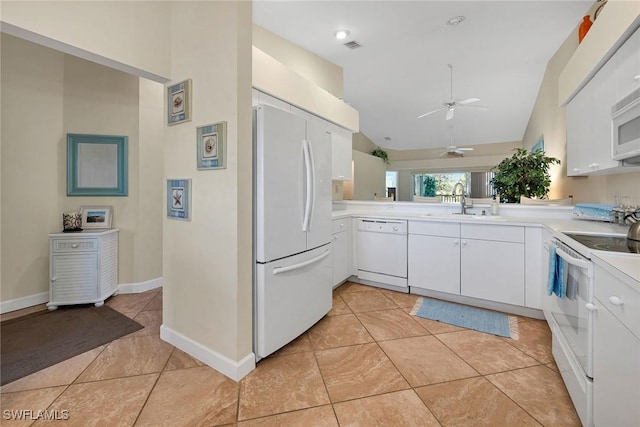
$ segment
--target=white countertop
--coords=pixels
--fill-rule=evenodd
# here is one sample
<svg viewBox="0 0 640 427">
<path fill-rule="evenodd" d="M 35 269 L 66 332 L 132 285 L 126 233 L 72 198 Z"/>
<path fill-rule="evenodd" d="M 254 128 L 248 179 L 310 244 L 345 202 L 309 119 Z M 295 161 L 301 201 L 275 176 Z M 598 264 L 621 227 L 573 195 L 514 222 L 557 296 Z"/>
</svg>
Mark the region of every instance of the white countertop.
<svg viewBox="0 0 640 427">
<path fill-rule="evenodd" d="M 334 202 L 333 219 L 337 219 L 349 217 L 364 217 L 385 219 L 404 219 L 414 221 L 433 221 L 537 227 L 544 227 L 554 234 L 554 236 L 574 247 L 580 244 L 562 233 L 568 232 L 588 234 L 603 234 L 621 236 L 626 236 L 629 227 L 605 222 L 576 219 L 572 218 L 572 207 L 517 206 L 501 205 L 500 216 L 481 215 L 482 210 L 489 212 L 488 205 L 477 205 L 470 211 L 477 215 L 455 215 L 459 208 L 458 204 L 429 204 L 396 202 L 392 203 L 370 202 Z M 597 260 L 608 264 L 637 282 L 637 286 L 640 287 L 640 254 L 630 254 L 589 250 Z"/>
</svg>

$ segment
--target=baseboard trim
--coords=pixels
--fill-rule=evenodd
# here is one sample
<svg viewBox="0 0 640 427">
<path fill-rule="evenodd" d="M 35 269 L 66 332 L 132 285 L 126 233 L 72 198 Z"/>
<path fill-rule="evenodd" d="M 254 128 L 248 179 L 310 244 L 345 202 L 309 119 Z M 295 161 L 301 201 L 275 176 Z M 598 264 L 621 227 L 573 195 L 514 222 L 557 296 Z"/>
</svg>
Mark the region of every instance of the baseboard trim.
<svg viewBox="0 0 640 427">
<path fill-rule="evenodd" d="M 160 338 L 185 352 L 226 376 L 235 381 L 239 381 L 255 368 L 255 357 L 254 353 L 250 353 L 239 361 L 237 362 L 230 359 L 225 356 L 210 349 L 180 333 L 175 331 L 163 324 L 160 329 Z"/>
<path fill-rule="evenodd" d="M 0 314 L 2 314 L 26 308 L 49 302 L 49 291 L 40 293 L 1 302 L 0 303 Z"/>
<path fill-rule="evenodd" d="M 118 289 L 119 293 L 125 294 L 140 293 L 150 290 L 162 287 L 163 285 L 163 277 L 153 279 L 139 283 L 127 283 L 118 285 Z"/>
</svg>

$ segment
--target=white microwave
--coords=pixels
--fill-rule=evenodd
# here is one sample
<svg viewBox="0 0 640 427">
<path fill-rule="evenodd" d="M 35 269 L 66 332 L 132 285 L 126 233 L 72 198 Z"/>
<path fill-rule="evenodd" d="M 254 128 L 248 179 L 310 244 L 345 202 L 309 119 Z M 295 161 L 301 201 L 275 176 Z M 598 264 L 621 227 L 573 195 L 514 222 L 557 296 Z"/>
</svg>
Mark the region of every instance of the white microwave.
<svg viewBox="0 0 640 427">
<path fill-rule="evenodd" d="M 621 100 L 612 107 L 612 158 L 615 160 L 631 160 L 635 163 L 636 157 L 640 162 L 640 87 Z"/>
</svg>

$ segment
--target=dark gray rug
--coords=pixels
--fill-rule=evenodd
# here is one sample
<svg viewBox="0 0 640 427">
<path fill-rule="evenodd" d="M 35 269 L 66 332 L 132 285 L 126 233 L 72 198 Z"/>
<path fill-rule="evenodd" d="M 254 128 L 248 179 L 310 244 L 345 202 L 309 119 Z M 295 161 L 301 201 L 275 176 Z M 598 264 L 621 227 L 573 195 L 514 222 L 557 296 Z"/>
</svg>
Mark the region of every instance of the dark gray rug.
<svg viewBox="0 0 640 427">
<path fill-rule="evenodd" d="M 97 308 L 92 305 L 63 306 L 54 311 L 43 311 L 5 321 L 0 323 L 0 377 L 2 386 L 6 384 L 95 348 L 143 328 L 140 324 L 105 305 Z"/>
</svg>

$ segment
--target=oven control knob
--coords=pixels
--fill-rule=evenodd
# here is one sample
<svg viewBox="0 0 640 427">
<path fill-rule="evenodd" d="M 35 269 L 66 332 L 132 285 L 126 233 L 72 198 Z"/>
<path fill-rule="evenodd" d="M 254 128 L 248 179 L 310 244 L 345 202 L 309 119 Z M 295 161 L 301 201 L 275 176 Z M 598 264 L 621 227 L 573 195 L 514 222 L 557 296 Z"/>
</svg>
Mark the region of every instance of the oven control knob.
<svg viewBox="0 0 640 427">
<path fill-rule="evenodd" d="M 620 298 L 616 296 L 610 296 L 609 298 L 609 302 L 613 305 L 618 306 L 623 305 L 623 300 Z"/>
<path fill-rule="evenodd" d="M 592 311 L 596 311 L 597 309 L 597 308 L 594 304 L 590 303 L 586 303 L 585 306 L 587 310 Z"/>
</svg>

